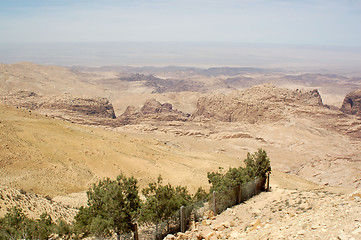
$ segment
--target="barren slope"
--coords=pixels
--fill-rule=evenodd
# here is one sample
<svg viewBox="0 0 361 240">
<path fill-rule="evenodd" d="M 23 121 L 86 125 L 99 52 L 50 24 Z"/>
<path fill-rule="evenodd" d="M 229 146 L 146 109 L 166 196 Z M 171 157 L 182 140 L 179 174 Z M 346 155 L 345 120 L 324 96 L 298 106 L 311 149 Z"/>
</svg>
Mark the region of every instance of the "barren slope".
<svg viewBox="0 0 361 240">
<path fill-rule="evenodd" d="M 0 180 L 2 184 L 38 193 L 48 194 L 52 196 L 85 190 L 90 184 L 102 177 L 114 177 L 122 171 L 129 175 L 133 175 L 138 178 L 143 186 L 151 180 L 157 179 L 158 174 L 162 174 L 167 181 L 174 184 L 188 185 L 191 189 L 207 185 L 206 175 L 207 171 L 214 170 L 221 166 L 226 167 L 236 164 L 237 159 L 224 155 L 219 155 L 214 151 L 208 152 L 202 148 L 212 149 L 212 143 L 203 145 L 198 148 L 188 148 L 172 140 L 158 140 L 151 137 L 141 136 L 135 137 L 122 133 L 96 128 L 81 126 L 58 120 L 51 119 L 23 110 L 1 105 L 0 110 L 0 165 L 1 173 Z"/>
<path fill-rule="evenodd" d="M 51 216 L 52 220 L 56 222 L 60 219 L 67 221 L 68 223 L 72 222 L 78 210 L 74 208 L 55 201 L 49 196 L 40 195 L 22 190 L 6 187 L 0 184 L 0 217 L 3 217 L 7 212 L 9 208 L 16 207 L 21 207 L 24 214 L 31 218 L 39 218 L 42 213 L 46 212 Z"/>
<path fill-rule="evenodd" d="M 180 233 L 176 234 L 177 237 L 170 235 L 164 239 L 172 239 L 176 240 L 181 239 L 226 239 L 232 240 L 245 239 L 311 239 L 361 239 L 361 193 L 357 192 L 345 194 L 345 192 L 335 192 L 329 189 L 297 190 L 290 190 L 273 187 L 270 192 L 263 192 L 259 195 L 252 198 L 241 204 L 228 209 L 216 217 L 210 217 L 206 213 L 202 222 L 191 224 L 192 228 L 184 234 Z"/>
</svg>

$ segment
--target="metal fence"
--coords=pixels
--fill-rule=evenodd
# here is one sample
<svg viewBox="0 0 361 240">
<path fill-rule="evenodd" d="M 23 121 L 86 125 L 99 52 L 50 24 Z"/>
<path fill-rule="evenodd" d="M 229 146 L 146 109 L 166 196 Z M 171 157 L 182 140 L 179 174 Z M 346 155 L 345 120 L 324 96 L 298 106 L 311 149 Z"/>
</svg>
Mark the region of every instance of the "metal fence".
<svg viewBox="0 0 361 240">
<path fill-rule="evenodd" d="M 267 178 L 257 178 L 252 181 L 237 186 L 233 188 L 230 188 L 220 192 L 214 192 L 212 202 L 214 214 L 218 214 L 222 212 L 228 208 L 243 202 L 265 190 L 265 186 Z"/>
<path fill-rule="evenodd" d="M 212 198 L 200 201 L 189 206 L 183 207 L 178 211 L 177 211 L 166 221 L 156 225 L 156 224 L 139 226 L 138 231 L 128 235 L 123 235 L 121 239 L 133 239 L 148 240 L 153 239 L 155 240 L 162 239 L 169 234 L 173 234 L 179 232 L 185 232 L 191 221 L 198 221 L 202 219 L 205 212 L 213 211 L 215 215 L 216 215 L 233 206 L 241 203 L 260 193 L 262 191 L 269 189 L 269 174 L 267 178 L 257 178 L 253 180 L 229 189 L 219 192 L 213 192 Z"/>
</svg>

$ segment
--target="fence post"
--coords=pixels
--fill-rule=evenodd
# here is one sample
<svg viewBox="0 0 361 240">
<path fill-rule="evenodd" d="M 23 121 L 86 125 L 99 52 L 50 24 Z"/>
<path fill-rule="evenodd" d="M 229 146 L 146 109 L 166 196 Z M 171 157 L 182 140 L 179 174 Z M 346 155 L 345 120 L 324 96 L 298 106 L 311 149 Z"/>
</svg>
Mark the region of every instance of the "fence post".
<svg viewBox="0 0 361 240">
<path fill-rule="evenodd" d="M 137 223 L 135 223 L 133 227 L 134 227 L 134 237 L 133 235 L 134 239 L 135 240 L 139 240 L 138 229 Z"/>
<path fill-rule="evenodd" d="M 237 203 L 238 205 L 241 201 L 241 197 L 240 195 L 241 189 L 241 185 L 238 185 L 237 188 L 237 196 L 235 197 L 237 197 L 236 201 L 237 199 Z"/>
<path fill-rule="evenodd" d="M 243 202 L 242 190 L 242 186 L 244 185 L 240 185 L 239 190 L 239 203 Z"/>
<path fill-rule="evenodd" d="M 181 231 L 183 234 L 186 230 L 186 221 L 185 214 L 185 210 L 184 206 L 181 206 L 180 209 L 180 213 Z"/>
<path fill-rule="evenodd" d="M 257 179 L 259 178 L 255 178 L 253 184 L 253 196 L 257 195 Z"/>
<path fill-rule="evenodd" d="M 214 215 L 217 215 L 216 206 L 216 193 L 217 192 L 213 191 L 213 209 Z"/>
<path fill-rule="evenodd" d="M 267 189 L 266 187 L 267 193 L 269 191 L 270 177 L 270 173 L 268 173 L 267 182 Z"/>
</svg>

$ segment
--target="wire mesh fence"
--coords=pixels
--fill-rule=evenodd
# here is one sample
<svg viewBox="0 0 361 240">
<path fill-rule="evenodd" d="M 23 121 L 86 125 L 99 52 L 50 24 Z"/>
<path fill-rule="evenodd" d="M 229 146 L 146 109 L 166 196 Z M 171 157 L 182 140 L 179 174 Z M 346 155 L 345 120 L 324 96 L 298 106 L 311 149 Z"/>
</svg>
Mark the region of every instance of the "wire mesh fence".
<svg viewBox="0 0 361 240">
<path fill-rule="evenodd" d="M 231 207 L 245 201 L 258 194 L 266 189 L 266 181 L 269 181 L 269 175 L 268 178 L 257 178 L 241 185 L 218 192 L 215 192 L 211 197 L 184 207 L 178 211 L 177 211 L 166 221 L 157 224 L 147 225 L 140 225 L 137 232 L 130 234 L 121 236 L 121 239 L 157 240 L 162 239 L 169 234 L 174 234 L 178 232 L 185 231 L 182 227 L 182 225 L 186 227 L 193 221 L 197 222 L 203 219 L 206 212 L 213 211 L 216 215 Z"/>
<path fill-rule="evenodd" d="M 257 178 L 236 187 L 226 189 L 222 191 L 216 192 L 213 201 L 213 206 L 214 204 L 213 210 L 216 215 L 231 207 L 245 201 L 254 196 L 258 194 L 265 189 L 266 178 Z"/>
</svg>

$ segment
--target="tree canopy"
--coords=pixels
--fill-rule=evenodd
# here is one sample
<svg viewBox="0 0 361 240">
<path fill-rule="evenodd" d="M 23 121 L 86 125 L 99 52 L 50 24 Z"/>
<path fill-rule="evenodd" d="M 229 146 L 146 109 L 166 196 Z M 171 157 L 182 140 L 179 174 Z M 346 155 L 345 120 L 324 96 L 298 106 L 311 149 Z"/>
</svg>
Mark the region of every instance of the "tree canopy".
<svg viewBox="0 0 361 240">
<path fill-rule="evenodd" d="M 267 155 L 266 151 L 262 149 L 258 149 L 258 151 L 252 154 L 248 153 L 247 157 L 244 161 L 246 167 L 230 168 L 226 173 L 214 172 L 208 172 L 207 174 L 208 180 L 211 185 L 210 191 L 224 191 L 235 187 L 251 180 L 258 177 L 266 177 L 267 174 L 271 172 L 270 160 Z"/>
<path fill-rule="evenodd" d="M 50 216 L 46 213 L 41 214 L 39 219 L 35 220 L 27 217 L 23 212 L 21 208 L 17 207 L 13 207 L 9 209 L 7 213 L 4 217 L 0 219 L 0 239 L 48 239 L 53 231 L 55 225 Z"/>
<path fill-rule="evenodd" d="M 77 227 L 85 234 L 92 234 L 101 237 L 108 237 L 115 233 L 116 233 L 119 239 L 120 234 L 129 233 L 132 231 L 137 214 L 140 207 L 140 200 L 138 192 L 137 180 L 133 177 L 127 178 L 125 175 L 121 174 L 114 180 L 107 178 L 98 182 L 98 184 L 94 184 L 87 192 L 88 200 L 88 207 L 82 207 L 75 218 Z"/>
<path fill-rule="evenodd" d="M 142 192 L 146 200 L 142 209 L 142 216 L 141 220 L 144 222 L 150 222 L 158 224 L 159 223 L 165 221 L 177 211 L 179 211 L 180 206 L 186 206 L 190 204 L 192 200 L 192 198 L 188 191 L 186 187 L 180 186 L 174 187 L 170 184 L 162 185 L 162 178 L 163 177 L 159 176 L 157 182 L 150 183 L 147 188 L 143 188 Z"/>
</svg>

